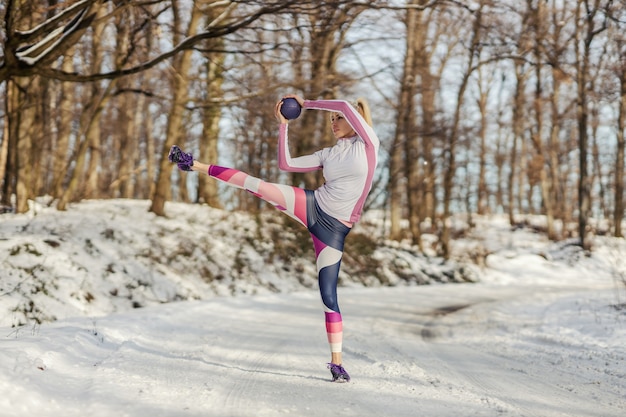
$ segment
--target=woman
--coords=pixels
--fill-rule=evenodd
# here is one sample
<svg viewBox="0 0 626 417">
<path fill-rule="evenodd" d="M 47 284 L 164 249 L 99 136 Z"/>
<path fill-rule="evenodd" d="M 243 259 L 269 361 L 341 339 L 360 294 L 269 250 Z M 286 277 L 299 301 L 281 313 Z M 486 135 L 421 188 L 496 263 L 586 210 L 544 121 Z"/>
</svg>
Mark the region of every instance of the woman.
<svg viewBox="0 0 626 417">
<path fill-rule="evenodd" d="M 337 141 L 335 145 L 304 156 L 291 157 L 288 142 L 288 121 L 281 113 L 282 100 L 275 105 L 275 114 L 280 123 L 278 161 L 279 169 L 290 172 L 307 172 L 322 169 L 326 183 L 314 191 L 280 184 L 268 183 L 238 170 L 200 163 L 194 160 L 191 154 L 184 153 L 176 146 L 172 147 L 168 158 L 184 171 L 201 171 L 232 186 L 243 188 L 280 209 L 298 221 L 310 231 L 315 250 L 319 285 L 324 309 L 327 334 L 331 352 L 331 360 L 328 364 L 333 381 L 348 382 L 351 378 L 342 365 L 342 319 L 337 300 L 337 285 L 345 238 L 354 224 L 359 220 L 367 196 L 371 188 L 377 161 L 377 156 L 380 142 L 372 128 L 369 108 L 365 100 L 359 99 L 354 106 L 343 100 L 306 100 L 293 94 L 285 97 L 295 98 L 303 109 L 329 110 L 332 131 Z"/>
</svg>

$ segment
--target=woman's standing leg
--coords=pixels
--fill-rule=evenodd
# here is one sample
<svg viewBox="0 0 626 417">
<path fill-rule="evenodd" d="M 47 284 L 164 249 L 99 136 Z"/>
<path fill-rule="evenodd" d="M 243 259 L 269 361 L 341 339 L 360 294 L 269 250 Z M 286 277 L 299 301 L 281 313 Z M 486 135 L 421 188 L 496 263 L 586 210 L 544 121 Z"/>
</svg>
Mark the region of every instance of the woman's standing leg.
<svg viewBox="0 0 626 417">
<path fill-rule="evenodd" d="M 321 210 L 313 198 L 308 207 L 309 219 L 309 230 L 312 236 L 315 248 L 319 287 L 324 308 L 327 336 L 331 351 L 331 362 L 329 366 L 334 380 L 342 380 L 349 381 L 350 377 L 342 366 L 343 321 L 338 303 L 337 292 L 338 277 L 340 269 L 345 239 L 351 229 L 336 219 L 328 215 Z"/>
<path fill-rule="evenodd" d="M 316 261 L 318 273 L 318 281 L 324 309 L 327 337 L 331 352 L 331 363 L 341 365 L 342 361 L 343 325 L 342 316 L 338 305 L 337 296 L 337 289 L 338 275 L 342 256 L 342 252 L 334 248 L 325 245 L 313 236 L 316 253 Z"/>
</svg>

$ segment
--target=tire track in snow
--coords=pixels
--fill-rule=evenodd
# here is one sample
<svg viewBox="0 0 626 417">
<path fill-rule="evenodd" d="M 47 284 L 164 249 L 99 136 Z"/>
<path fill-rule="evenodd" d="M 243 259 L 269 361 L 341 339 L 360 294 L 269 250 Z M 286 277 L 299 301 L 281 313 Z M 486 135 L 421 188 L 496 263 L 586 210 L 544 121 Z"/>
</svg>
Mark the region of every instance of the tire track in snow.
<svg viewBox="0 0 626 417">
<path fill-rule="evenodd" d="M 482 301 L 472 304 L 460 304 L 434 309 L 430 314 L 434 317 L 426 323 L 421 332 L 422 339 L 426 342 L 432 356 L 426 367 L 432 374 L 441 374 L 441 379 L 453 381 L 457 388 L 477 395 L 498 413 L 518 413 L 522 416 L 546 417 L 568 415 L 584 415 L 588 417 L 622 416 L 626 407 L 616 407 L 605 402 L 600 406 L 589 399 L 595 397 L 591 391 L 582 396 L 566 388 L 575 377 L 570 372 L 545 362 L 545 358 L 538 356 L 533 360 L 531 352 L 521 352 L 525 356 L 519 357 L 520 352 L 512 348 L 489 343 L 489 331 L 497 337 L 497 331 L 506 331 L 510 329 L 498 329 L 494 332 L 490 324 L 490 316 L 497 307 L 506 308 L 506 303 L 530 297 L 538 291 L 535 287 L 531 292 L 524 288 L 516 294 L 509 294 L 497 301 Z M 461 338 L 456 338 L 456 332 L 467 334 L 473 332 L 484 335 L 480 338 L 484 343 L 467 343 Z M 542 294 L 547 296 L 572 293 L 572 289 L 544 289 Z M 527 325 L 540 325 L 545 319 L 549 304 Z M 606 391 L 602 394 L 611 397 Z"/>
</svg>

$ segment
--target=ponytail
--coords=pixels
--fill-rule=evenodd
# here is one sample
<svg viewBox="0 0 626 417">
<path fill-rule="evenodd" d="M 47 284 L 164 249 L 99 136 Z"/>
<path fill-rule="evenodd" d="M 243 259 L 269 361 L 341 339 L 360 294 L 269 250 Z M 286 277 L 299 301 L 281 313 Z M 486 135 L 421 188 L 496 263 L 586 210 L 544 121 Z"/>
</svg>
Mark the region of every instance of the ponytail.
<svg viewBox="0 0 626 417">
<path fill-rule="evenodd" d="M 353 105 L 355 108 L 361 115 L 367 123 L 369 125 L 373 127 L 373 123 L 372 121 L 370 108 L 368 103 L 366 99 L 362 98 L 358 98 L 354 103 Z"/>
</svg>

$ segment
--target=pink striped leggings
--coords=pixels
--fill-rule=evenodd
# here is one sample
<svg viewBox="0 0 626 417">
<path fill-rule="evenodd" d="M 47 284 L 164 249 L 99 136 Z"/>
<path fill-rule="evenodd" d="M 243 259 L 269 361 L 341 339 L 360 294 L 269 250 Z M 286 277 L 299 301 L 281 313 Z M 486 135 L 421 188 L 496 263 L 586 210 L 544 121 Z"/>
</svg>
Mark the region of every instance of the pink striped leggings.
<svg viewBox="0 0 626 417">
<path fill-rule="evenodd" d="M 343 331 L 342 318 L 338 305 L 337 296 L 337 285 L 345 238 L 351 229 L 338 220 L 327 214 L 320 209 L 314 197 L 314 192 L 296 187 L 266 182 L 235 169 L 211 165 L 208 170 L 209 175 L 229 185 L 243 189 L 268 202 L 293 218 L 307 228 L 311 235 L 315 251 L 319 286 L 324 309 L 327 334 L 331 352 L 341 352 Z"/>
</svg>

